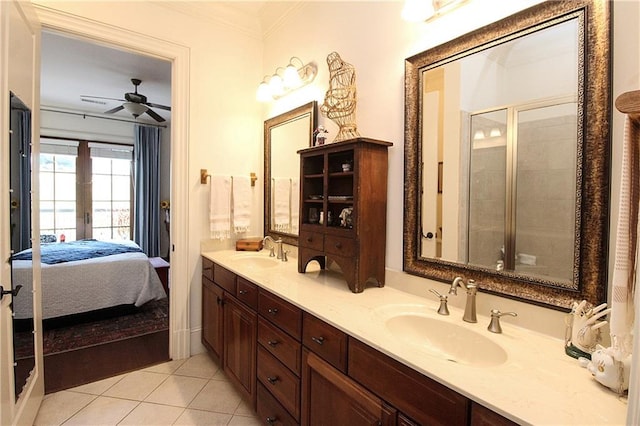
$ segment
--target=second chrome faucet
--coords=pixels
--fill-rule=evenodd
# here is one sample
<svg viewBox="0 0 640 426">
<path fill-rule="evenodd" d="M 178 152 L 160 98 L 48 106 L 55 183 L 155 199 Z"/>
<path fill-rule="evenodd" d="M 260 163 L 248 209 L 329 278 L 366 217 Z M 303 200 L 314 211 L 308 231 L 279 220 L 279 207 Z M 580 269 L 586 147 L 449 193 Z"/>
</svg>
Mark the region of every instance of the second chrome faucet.
<svg viewBox="0 0 640 426">
<path fill-rule="evenodd" d="M 459 286 L 465 289 L 467 295 L 465 308 L 463 316 L 463 320 L 467 322 L 473 323 L 477 323 L 476 304 L 477 285 L 476 285 L 474 280 L 469 279 L 465 285 L 463 277 L 456 277 L 453 281 L 451 286 L 449 290 L 449 294 L 457 295 L 457 290 Z"/>
</svg>

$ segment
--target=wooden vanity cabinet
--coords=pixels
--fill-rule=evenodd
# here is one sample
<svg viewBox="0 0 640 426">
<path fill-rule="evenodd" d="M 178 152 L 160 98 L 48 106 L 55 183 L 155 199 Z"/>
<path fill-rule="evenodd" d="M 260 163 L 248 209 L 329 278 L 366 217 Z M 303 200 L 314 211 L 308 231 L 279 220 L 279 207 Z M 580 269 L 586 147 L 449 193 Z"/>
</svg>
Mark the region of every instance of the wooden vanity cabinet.
<svg viewBox="0 0 640 426">
<path fill-rule="evenodd" d="M 241 392 L 247 401 L 254 407 L 256 398 L 256 362 L 257 328 L 257 314 L 234 297 L 228 295 L 224 301 L 224 345 L 223 368 L 229 379 Z"/>
<path fill-rule="evenodd" d="M 363 292 L 367 282 L 372 281 L 381 288 L 384 284 L 385 269 L 387 177 L 388 159 L 388 148 L 392 143 L 366 138 L 357 138 L 300 150 L 300 227 L 298 257 L 298 272 L 304 273 L 310 260 L 317 260 L 324 269 L 327 258 L 338 264 L 351 291 L 355 293 Z M 353 212 L 345 214 L 349 209 Z"/>
<path fill-rule="evenodd" d="M 257 405 L 258 416 L 269 424 L 299 424 L 300 419 L 301 393 L 301 356 L 302 310 L 279 297 L 261 288 L 258 294 L 258 311 L 259 315 L 257 361 L 257 377 L 259 389 Z"/>
<path fill-rule="evenodd" d="M 202 283 L 203 309 L 202 342 L 220 361 L 226 374 L 256 411 L 260 419 L 270 425 L 370 425 L 417 426 L 421 425 L 474 426 L 514 426 L 515 423 L 363 343 L 311 314 L 203 257 Z"/>
<path fill-rule="evenodd" d="M 224 290 L 213 283 L 213 262 L 203 257 L 202 286 L 202 336 L 201 340 L 203 344 L 219 361 L 222 359 L 223 331 L 223 308 L 222 303 L 224 296 Z"/>
<path fill-rule="evenodd" d="M 203 322 L 202 341 L 205 347 L 216 357 L 227 376 L 251 406 L 255 408 L 256 396 L 256 357 L 257 335 L 257 314 L 252 300 L 257 298 L 257 286 L 203 257 L 202 294 L 202 316 Z"/>
<path fill-rule="evenodd" d="M 470 402 L 466 397 L 427 377 L 355 339 L 349 338 L 348 375 L 372 392 L 378 395 L 418 424 L 429 425 L 466 426 L 469 421 L 468 415 Z"/>
<path fill-rule="evenodd" d="M 370 392 L 347 376 L 347 352 L 348 338 L 345 333 L 304 311 L 303 316 L 303 335 L 302 414 L 301 425 L 308 425 L 396 425 L 396 411 L 377 396 Z"/>
<path fill-rule="evenodd" d="M 518 424 L 508 419 L 485 407 L 472 401 L 471 404 L 471 419 L 470 424 L 473 426 L 517 426 Z"/>
<path fill-rule="evenodd" d="M 303 388 L 302 425 L 385 425 L 390 426 L 396 424 L 396 410 L 384 403 L 382 399 L 373 394 L 312 352 L 305 348 L 303 352 Z"/>
</svg>

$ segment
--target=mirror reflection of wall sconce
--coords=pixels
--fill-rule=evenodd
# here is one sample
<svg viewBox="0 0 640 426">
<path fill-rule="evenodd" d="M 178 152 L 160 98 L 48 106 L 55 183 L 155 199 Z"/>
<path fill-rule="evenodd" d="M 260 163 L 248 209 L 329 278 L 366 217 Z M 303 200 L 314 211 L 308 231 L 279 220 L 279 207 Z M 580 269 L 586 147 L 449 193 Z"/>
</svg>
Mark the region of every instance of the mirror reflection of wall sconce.
<svg viewBox="0 0 640 426">
<path fill-rule="evenodd" d="M 265 76 L 263 80 L 258 87 L 256 97 L 259 102 L 268 102 L 282 97 L 293 91 L 302 87 L 312 82 L 315 78 L 317 74 L 317 65 L 312 62 L 305 64 L 298 57 L 292 57 L 285 68 L 278 67 L 272 76 Z"/>
<path fill-rule="evenodd" d="M 469 1 L 470 0 L 405 0 L 405 2 L 401 14 L 403 20 L 410 22 L 418 22 L 429 21 L 450 12 Z"/>
</svg>

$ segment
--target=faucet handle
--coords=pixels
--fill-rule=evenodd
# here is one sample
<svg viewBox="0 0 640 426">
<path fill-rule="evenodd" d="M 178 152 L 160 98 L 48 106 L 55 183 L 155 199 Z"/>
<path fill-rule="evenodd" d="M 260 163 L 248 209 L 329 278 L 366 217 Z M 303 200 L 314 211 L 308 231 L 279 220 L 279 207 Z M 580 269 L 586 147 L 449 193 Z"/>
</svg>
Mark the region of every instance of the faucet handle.
<svg viewBox="0 0 640 426">
<path fill-rule="evenodd" d="M 447 307 L 448 296 L 440 294 L 439 292 L 434 289 L 429 289 L 429 291 L 436 295 L 439 299 L 440 301 L 440 305 L 437 312 L 441 315 L 449 315 L 448 305 Z"/>
<path fill-rule="evenodd" d="M 282 259 L 283 262 L 287 262 L 288 260 L 288 256 L 287 256 L 289 252 L 288 250 L 283 250 L 283 254 Z"/>
<path fill-rule="evenodd" d="M 508 315 L 516 317 L 518 313 L 512 312 L 502 312 L 496 309 L 491 309 L 491 318 L 489 326 L 487 328 L 490 332 L 497 333 L 502 333 L 502 329 L 499 320 L 501 316 Z"/>
</svg>

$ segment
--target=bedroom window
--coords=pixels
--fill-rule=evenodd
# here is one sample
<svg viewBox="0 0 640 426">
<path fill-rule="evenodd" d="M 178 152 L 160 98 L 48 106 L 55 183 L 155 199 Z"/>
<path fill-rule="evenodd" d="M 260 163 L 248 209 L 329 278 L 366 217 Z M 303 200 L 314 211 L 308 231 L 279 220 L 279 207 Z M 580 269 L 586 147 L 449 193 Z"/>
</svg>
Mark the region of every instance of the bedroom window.
<svg viewBox="0 0 640 426">
<path fill-rule="evenodd" d="M 132 184 L 132 155 L 133 147 L 129 145 L 50 139 L 43 138 L 41 142 L 40 169 L 41 199 L 40 203 L 41 235 L 54 235 L 59 242 L 64 234 L 65 241 L 89 238 L 104 240 L 113 239 L 131 240 Z"/>
</svg>

